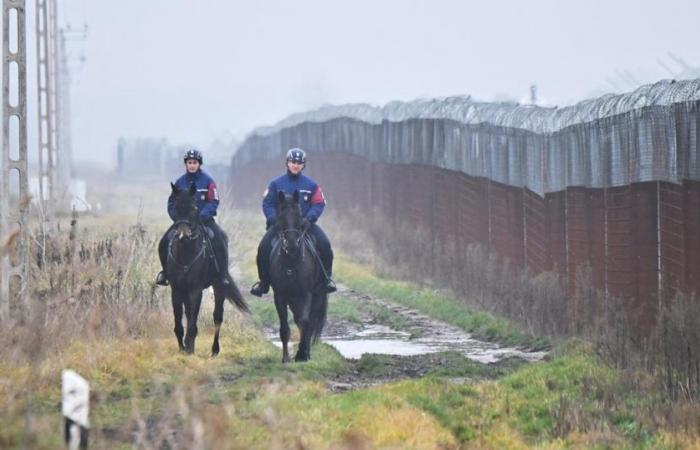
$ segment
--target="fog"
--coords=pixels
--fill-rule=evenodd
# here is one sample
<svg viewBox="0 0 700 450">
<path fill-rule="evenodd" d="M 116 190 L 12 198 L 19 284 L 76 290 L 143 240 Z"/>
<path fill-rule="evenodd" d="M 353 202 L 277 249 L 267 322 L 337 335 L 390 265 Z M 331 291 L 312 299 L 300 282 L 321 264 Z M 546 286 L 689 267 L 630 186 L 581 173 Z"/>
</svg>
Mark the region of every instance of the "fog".
<svg viewBox="0 0 700 450">
<path fill-rule="evenodd" d="M 565 105 L 590 97 L 671 76 L 662 64 L 679 73 L 683 67 L 668 54 L 678 55 L 692 66 L 700 66 L 699 1 L 529 1 L 366 1 L 339 2 L 318 0 L 249 2 L 225 0 L 59 0 L 59 22 L 75 29 L 88 25 L 87 40 L 68 43 L 71 57 L 74 159 L 112 164 L 118 137 L 163 137 L 174 143 L 186 143 L 205 148 L 215 139 L 242 138 L 255 127 L 272 124 L 292 113 L 330 103 L 365 102 L 380 105 L 392 100 L 467 94 L 484 101 L 528 99 L 530 85 L 537 84 L 539 101 L 551 105 Z"/>
</svg>

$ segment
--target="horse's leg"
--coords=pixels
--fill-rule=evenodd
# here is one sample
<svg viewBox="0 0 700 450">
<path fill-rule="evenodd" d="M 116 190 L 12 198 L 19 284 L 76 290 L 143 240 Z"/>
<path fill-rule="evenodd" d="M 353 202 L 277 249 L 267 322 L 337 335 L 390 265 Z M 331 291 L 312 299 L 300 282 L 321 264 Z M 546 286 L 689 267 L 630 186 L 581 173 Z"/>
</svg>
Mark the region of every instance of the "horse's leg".
<svg viewBox="0 0 700 450">
<path fill-rule="evenodd" d="M 300 307 L 295 314 L 295 321 L 300 330 L 300 338 L 299 347 L 294 360 L 298 362 L 307 361 L 310 359 L 310 348 L 311 334 L 310 321 L 311 299 L 311 293 L 308 293 L 301 298 L 299 303 Z"/>
<path fill-rule="evenodd" d="M 286 363 L 290 362 L 290 358 L 288 349 L 288 345 L 290 334 L 290 329 L 288 323 L 288 313 L 287 304 L 282 297 L 275 292 L 274 295 L 275 305 L 280 323 L 279 333 L 283 349 L 283 357 L 282 362 Z"/>
<path fill-rule="evenodd" d="M 177 288 L 171 287 L 171 300 L 173 309 L 174 317 L 174 332 L 176 336 L 178 343 L 179 348 L 181 351 L 185 349 L 183 342 L 184 329 L 182 324 L 183 308 L 182 294 L 175 289 Z"/>
<path fill-rule="evenodd" d="M 185 345 L 187 353 L 194 353 L 195 347 L 195 340 L 198 331 L 197 326 L 197 320 L 202 298 L 202 291 L 197 289 L 189 292 L 188 298 L 185 304 L 185 313 L 187 317 L 187 328 L 185 336 Z"/>
<path fill-rule="evenodd" d="M 217 284 L 213 286 L 214 293 L 215 305 L 213 315 L 214 324 L 215 328 L 213 345 L 212 346 L 212 356 L 217 356 L 220 350 L 219 343 L 219 338 L 220 328 L 223 321 L 223 316 L 225 295 L 221 286 Z"/>
</svg>

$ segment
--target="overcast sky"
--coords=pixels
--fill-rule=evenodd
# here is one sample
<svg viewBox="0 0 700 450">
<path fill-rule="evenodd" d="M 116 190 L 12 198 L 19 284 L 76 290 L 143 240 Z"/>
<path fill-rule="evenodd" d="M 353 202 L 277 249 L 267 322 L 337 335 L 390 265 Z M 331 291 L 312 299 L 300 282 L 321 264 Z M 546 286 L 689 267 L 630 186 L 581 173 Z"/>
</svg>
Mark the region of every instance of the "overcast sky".
<svg viewBox="0 0 700 450">
<path fill-rule="evenodd" d="M 700 65 L 700 0 L 512 1 L 305 0 L 283 1 L 193 0 L 59 0 L 59 21 L 75 28 L 88 24 L 87 41 L 70 43 L 73 75 L 73 129 L 75 158 L 112 163 L 118 136 L 166 137 L 171 143 L 191 143 L 205 148 L 214 138 L 241 137 L 257 126 L 271 125 L 289 114 L 329 103 L 366 102 L 375 104 L 426 97 L 468 94 L 483 101 L 526 98 L 532 83 L 538 84 L 539 95 L 550 104 L 566 105 L 614 88 L 608 80 L 624 85 L 617 74 L 626 69 L 642 82 L 670 77 L 657 60 L 679 70 L 668 51 L 696 66 Z M 77 59 L 82 53 L 86 59 L 83 65 Z"/>
</svg>

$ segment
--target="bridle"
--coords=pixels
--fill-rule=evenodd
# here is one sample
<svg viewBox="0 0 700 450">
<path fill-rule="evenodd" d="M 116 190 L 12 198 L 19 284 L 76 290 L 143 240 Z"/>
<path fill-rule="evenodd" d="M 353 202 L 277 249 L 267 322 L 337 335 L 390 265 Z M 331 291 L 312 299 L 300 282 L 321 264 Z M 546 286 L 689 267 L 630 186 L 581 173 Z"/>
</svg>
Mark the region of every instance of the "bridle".
<svg viewBox="0 0 700 450">
<path fill-rule="evenodd" d="M 281 248 L 284 253 L 289 256 L 295 256 L 297 252 L 290 252 L 289 245 L 289 240 L 287 237 L 287 233 L 296 233 L 298 236 L 295 241 L 296 247 L 297 249 L 302 248 L 302 244 L 307 232 L 307 229 L 300 230 L 295 228 L 291 228 L 280 231 L 278 234 L 279 239 Z"/>
</svg>

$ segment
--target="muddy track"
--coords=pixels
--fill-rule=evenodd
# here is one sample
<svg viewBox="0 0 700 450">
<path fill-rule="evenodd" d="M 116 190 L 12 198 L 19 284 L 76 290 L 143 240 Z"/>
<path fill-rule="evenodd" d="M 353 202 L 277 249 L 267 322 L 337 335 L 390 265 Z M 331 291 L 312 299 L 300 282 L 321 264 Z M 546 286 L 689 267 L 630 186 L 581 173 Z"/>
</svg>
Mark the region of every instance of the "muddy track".
<svg viewBox="0 0 700 450">
<path fill-rule="evenodd" d="M 541 359 L 546 356 L 546 352 L 528 352 L 513 348 L 500 347 L 496 344 L 476 340 L 459 328 L 432 318 L 418 311 L 388 300 L 340 286 L 336 297 L 353 303 L 359 313 L 359 321 L 344 320 L 332 314 L 332 306 L 322 338 L 323 342 L 336 348 L 349 362 L 349 370 L 330 377 L 327 384 L 330 391 L 340 392 L 408 378 L 418 378 L 430 374 L 437 374 L 457 383 L 465 383 L 480 379 L 498 377 L 527 362 Z M 275 342 L 277 329 L 268 328 L 265 333 Z"/>
</svg>

